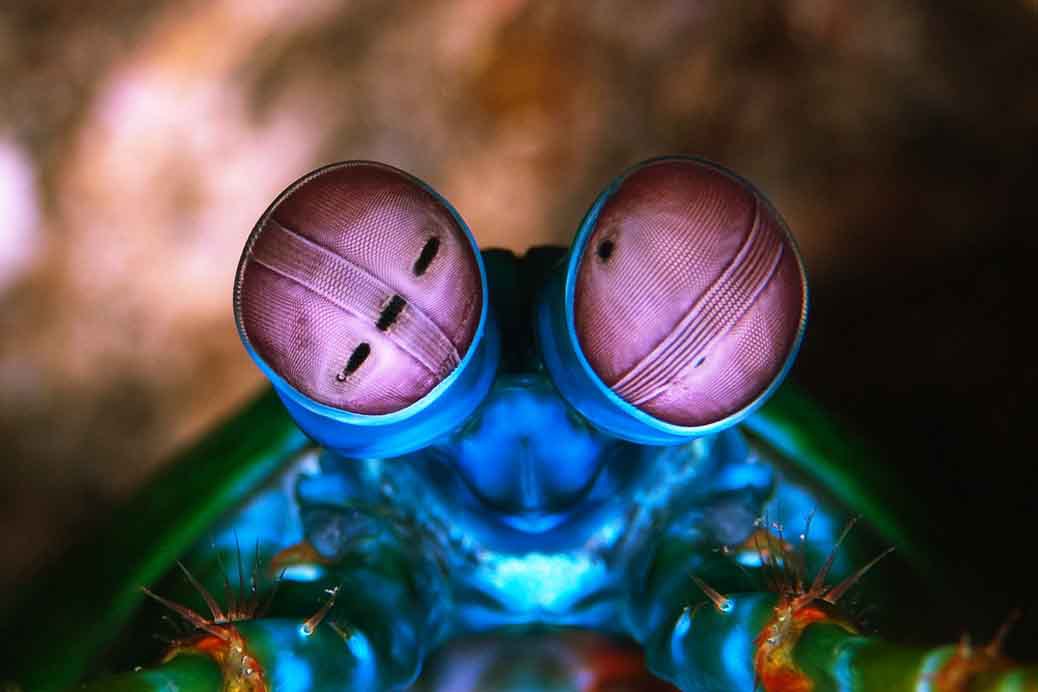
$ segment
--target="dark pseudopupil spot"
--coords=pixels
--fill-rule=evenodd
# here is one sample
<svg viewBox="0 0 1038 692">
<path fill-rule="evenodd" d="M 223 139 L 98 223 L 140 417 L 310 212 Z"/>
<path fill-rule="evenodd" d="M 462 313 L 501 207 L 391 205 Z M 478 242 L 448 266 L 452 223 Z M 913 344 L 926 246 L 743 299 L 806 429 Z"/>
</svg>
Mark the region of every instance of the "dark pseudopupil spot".
<svg viewBox="0 0 1038 692">
<path fill-rule="evenodd" d="M 386 305 L 382 311 L 376 324 L 377 329 L 381 331 L 386 331 L 397 319 L 406 305 L 406 301 L 399 295 L 394 295 Z"/>
<path fill-rule="evenodd" d="M 596 252 L 597 255 L 601 261 L 606 262 L 610 259 L 613 254 L 615 247 L 615 243 L 611 240 L 604 240 L 598 244 Z"/>
<path fill-rule="evenodd" d="M 427 240 L 422 249 L 418 258 L 413 265 L 413 272 L 415 276 L 419 276 L 423 275 L 437 254 L 440 246 L 440 240 L 436 237 L 432 237 Z"/>
<path fill-rule="evenodd" d="M 346 380 L 348 376 L 356 372 L 370 355 L 371 347 L 367 342 L 362 342 L 353 351 L 343 371 L 336 376 L 337 381 L 342 382 Z"/>
</svg>

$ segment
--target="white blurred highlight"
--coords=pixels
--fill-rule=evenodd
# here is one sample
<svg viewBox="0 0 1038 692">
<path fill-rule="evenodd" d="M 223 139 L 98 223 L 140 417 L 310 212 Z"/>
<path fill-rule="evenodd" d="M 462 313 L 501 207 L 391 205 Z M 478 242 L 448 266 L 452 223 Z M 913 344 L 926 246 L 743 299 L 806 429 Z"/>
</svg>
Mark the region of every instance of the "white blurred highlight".
<svg viewBox="0 0 1038 692">
<path fill-rule="evenodd" d="M 102 83 L 59 176 L 58 218 L 63 230 L 64 305 L 81 315 L 50 343 L 76 345 L 76 349 L 61 348 L 49 365 L 62 369 L 68 380 L 83 385 L 108 376 L 103 363 L 118 362 L 118 368 L 170 388 L 186 373 L 202 373 L 206 361 L 231 357 L 229 349 L 238 349 L 230 317 L 231 286 L 238 255 L 250 229 L 269 202 L 300 171 L 310 168 L 329 125 L 319 114 L 328 112 L 318 89 L 286 89 L 268 103 L 256 104 L 242 75 L 272 36 L 322 18 L 328 3 L 250 2 L 232 0 L 195 6 L 193 12 L 172 11 Z M 257 378 L 244 366 L 211 386 L 196 376 L 176 429 L 170 431 L 173 443 L 190 438 L 217 413 L 239 399 Z"/>
<path fill-rule="evenodd" d="M 11 139 L 0 136 L 0 295 L 33 268 L 43 246 L 42 237 L 39 231 L 40 213 L 35 171 L 30 156 Z"/>
</svg>

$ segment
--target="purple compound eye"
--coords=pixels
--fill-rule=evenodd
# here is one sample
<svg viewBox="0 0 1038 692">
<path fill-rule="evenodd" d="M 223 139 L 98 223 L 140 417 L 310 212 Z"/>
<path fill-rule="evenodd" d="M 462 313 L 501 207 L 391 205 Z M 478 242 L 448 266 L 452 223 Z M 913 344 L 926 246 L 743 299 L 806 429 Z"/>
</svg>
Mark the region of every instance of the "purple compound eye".
<svg viewBox="0 0 1038 692">
<path fill-rule="evenodd" d="M 658 419 L 681 426 L 704 426 L 720 421 L 752 404 L 782 372 L 797 345 L 806 315 L 806 282 L 795 246 L 779 215 L 755 189 L 718 166 L 694 159 L 663 159 L 646 164 L 627 175 L 603 205 L 581 257 L 574 291 L 574 322 L 581 349 L 594 371 L 621 398 Z"/>
<path fill-rule="evenodd" d="M 358 414 L 384 414 L 398 411 L 421 399 L 456 368 L 472 344 L 482 311 L 482 275 L 468 235 L 443 201 L 416 178 L 387 165 L 366 162 L 347 162 L 317 170 L 287 190 L 263 216 L 249 240 L 238 270 L 235 307 L 240 331 L 246 341 L 272 370 L 298 391 L 321 404 Z"/>
</svg>

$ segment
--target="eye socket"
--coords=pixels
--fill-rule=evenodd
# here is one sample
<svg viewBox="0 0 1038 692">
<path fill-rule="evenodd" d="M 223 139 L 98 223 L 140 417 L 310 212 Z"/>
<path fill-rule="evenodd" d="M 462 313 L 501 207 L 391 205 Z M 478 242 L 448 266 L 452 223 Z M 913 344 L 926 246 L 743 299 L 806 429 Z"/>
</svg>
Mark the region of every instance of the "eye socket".
<svg viewBox="0 0 1038 692">
<path fill-rule="evenodd" d="M 354 413 L 378 415 L 398 411 L 420 400 L 459 365 L 473 343 L 482 312 L 483 281 L 474 246 L 457 216 L 441 198 L 412 176 L 386 165 L 370 162 L 347 162 L 316 170 L 290 187 L 263 216 L 250 238 L 240 263 L 235 294 L 235 308 L 240 332 L 261 360 L 297 391 L 321 404 Z M 342 344 L 358 344 L 343 365 Z"/>
<path fill-rule="evenodd" d="M 573 313 L 578 343 L 594 372 L 616 395 L 652 416 L 679 426 L 706 426 L 732 416 L 756 401 L 781 374 L 796 348 L 806 313 L 806 285 L 796 247 L 778 214 L 755 188 L 717 165 L 694 159 L 663 159 L 642 165 L 627 175 L 603 205 L 584 244 L 574 284 Z"/>
</svg>

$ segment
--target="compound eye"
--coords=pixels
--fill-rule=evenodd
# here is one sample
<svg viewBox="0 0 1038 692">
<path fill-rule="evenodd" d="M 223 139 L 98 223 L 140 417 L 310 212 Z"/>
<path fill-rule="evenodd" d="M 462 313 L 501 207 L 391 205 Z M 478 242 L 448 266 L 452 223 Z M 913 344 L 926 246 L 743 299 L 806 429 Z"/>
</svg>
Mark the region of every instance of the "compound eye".
<svg viewBox="0 0 1038 692">
<path fill-rule="evenodd" d="M 765 199 L 744 181 L 711 163 L 688 159 L 668 159 L 647 163 L 624 178 L 602 207 L 581 256 L 574 291 L 574 320 L 579 346 L 598 377 L 621 398 L 658 419 L 681 426 L 708 426 L 736 414 L 757 400 L 782 373 L 796 348 L 806 315 L 806 283 L 796 248 L 779 216 Z"/>
<path fill-rule="evenodd" d="M 482 277 L 472 244 L 458 220 L 438 196 L 412 176 L 389 166 L 367 162 L 350 162 L 319 169 L 290 188 L 271 207 L 254 230 L 238 270 L 235 307 L 239 328 L 246 342 L 271 369 L 299 392 L 322 404 L 358 414 L 384 414 L 398 411 L 420 400 L 457 367 L 473 342 L 482 311 Z"/>
</svg>

